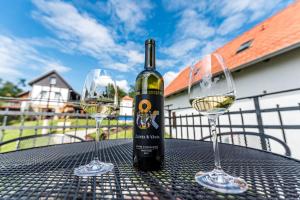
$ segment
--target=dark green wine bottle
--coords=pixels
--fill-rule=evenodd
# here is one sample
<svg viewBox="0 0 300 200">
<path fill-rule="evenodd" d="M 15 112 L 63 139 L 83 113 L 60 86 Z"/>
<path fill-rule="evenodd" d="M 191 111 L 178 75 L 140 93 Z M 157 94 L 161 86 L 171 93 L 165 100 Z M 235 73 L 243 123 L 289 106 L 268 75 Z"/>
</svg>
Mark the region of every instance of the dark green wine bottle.
<svg viewBox="0 0 300 200">
<path fill-rule="evenodd" d="M 143 71 L 137 76 L 136 81 L 135 90 L 136 94 L 135 99 L 134 125 L 133 144 L 133 166 L 144 171 L 158 170 L 162 168 L 164 164 L 164 95 L 163 97 L 164 89 L 164 82 L 162 76 L 155 70 L 155 42 L 152 38 L 145 41 L 145 66 Z"/>
</svg>

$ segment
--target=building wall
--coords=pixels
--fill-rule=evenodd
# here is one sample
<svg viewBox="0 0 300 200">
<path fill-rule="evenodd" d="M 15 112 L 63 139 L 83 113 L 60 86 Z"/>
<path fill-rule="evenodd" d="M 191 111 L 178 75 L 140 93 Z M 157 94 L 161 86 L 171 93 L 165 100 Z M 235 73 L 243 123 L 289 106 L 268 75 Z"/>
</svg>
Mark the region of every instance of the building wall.
<svg viewBox="0 0 300 200">
<path fill-rule="evenodd" d="M 234 72 L 233 75 L 235 81 L 237 93 L 237 98 L 245 97 L 262 94 L 266 92 L 269 93 L 285 90 L 300 88 L 300 48 L 275 57 L 266 62 L 261 62 L 243 69 L 238 72 Z M 292 106 L 297 106 L 300 101 L 300 90 L 298 91 L 267 96 L 260 98 L 260 106 L 262 109 L 267 108 L 275 108 L 277 104 L 281 107 Z M 189 107 L 188 96 L 187 91 L 165 98 L 165 105 L 173 104 L 171 108 L 185 107 Z M 300 148 L 298 148 L 298 139 L 299 135 L 294 134 L 298 131 L 292 130 L 286 131 L 287 141 L 288 144 L 292 150 L 294 157 L 300 158 Z M 238 100 L 230 109 L 232 111 L 236 111 L 240 109 L 245 110 L 249 110 L 254 109 L 254 104 L 252 99 Z M 291 112 L 284 115 L 283 123 L 291 125 L 299 124 L 300 112 Z M 266 113 L 262 115 L 264 125 L 279 124 L 278 114 L 274 113 Z M 247 114 L 244 117 L 245 124 L 252 125 L 257 124 L 255 113 Z M 260 148 L 260 142 L 257 137 L 249 138 L 249 146 L 256 148 Z M 276 130 L 266 129 L 265 133 L 282 139 L 281 130 Z M 181 110 L 176 110 L 176 115 L 185 115 L 197 112 L 192 109 L 183 109 Z M 193 131 L 188 129 L 177 129 L 177 134 L 184 138 L 189 137 L 187 133 Z M 272 150 L 282 153 L 282 148 L 276 143 L 272 144 Z M 242 124 L 239 115 L 231 119 L 232 124 Z M 228 119 L 225 115 L 220 117 L 220 124 L 229 124 Z M 203 128 L 203 136 L 209 135 L 209 128 Z M 202 118 L 202 124 L 208 124 L 207 118 Z M 192 123 L 191 119 L 183 120 L 183 124 L 188 123 Z M 258 132 L 258 129 L 247 129 L 244 131 Z M 200 139 L 200 130 L 197 130 L 196 139 Z M 234 137 L 235 144 L 238 144 L 240 138 Z M 223 132 L 229 132 L 230 128 L 225 128 L 220 131 Z M 199 120 L 195 120 L 195 124 L 200 124 Z M 241 131 L 243 130 L 235 129 L 232 131 Z M 180 123 L 179 118 L 176 123 Z M 176 132 L 174 128 L 173 133 Z"/>
<path fill-rule="evenodd" d="M 31 100 L 31 106 L 36 110 L 43 108 L 51 108 L 55 110 L 57 112 L 64 106 L 64 102 L 67 102 L 69 98 L 69 89 L 65 88 L 51 87 L 47 86 L 33 85 L 31 93 L 32 102 Z M 46 92 L 45 98 L 42 98 L 41 93 L 42 95 L 42 91 Z M 55 93 L 60 93 L 60 97 L 59 98 L 55 97 Z"/>
<path fill-rule="evenodd" d="M 133 108 L 133 101 L 131 100 L 122 100 L 120 103 L 120 115 L 132 116 Z"/>
</svg>

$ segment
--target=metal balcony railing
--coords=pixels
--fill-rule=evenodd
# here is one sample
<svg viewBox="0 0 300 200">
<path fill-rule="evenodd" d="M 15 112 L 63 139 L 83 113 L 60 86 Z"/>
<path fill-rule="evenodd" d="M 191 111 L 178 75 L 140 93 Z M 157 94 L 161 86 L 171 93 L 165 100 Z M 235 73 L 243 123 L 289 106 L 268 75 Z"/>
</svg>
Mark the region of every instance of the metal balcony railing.
<svg viewBox="0 0 300 200">
<path fill-rule="evenodd" d="M 11 110 L 9 107 L 2 106 L 0 112 L 0 152 L 5 152 L 23 149 L 56 144 L 79 142 L 93 140 L 95 137 L 95 121 L 79 109 L 79 102 L 64 102 L 64 104 L 70 108 L 74 105 L 76 109 L 68 109 L 73 113 L 39 112 L 30 107 L 30 99 L 17 99 L 21 105 L 24 101 L 29 102 L 27 110 L 23 111 L 16 109 Z M 219 142 L 227 143 L 260 149 L 298 158 L 300 150 L 296 139 L 298 136 L 300 128 L 300 117 L 298 123 L 284 123 L 289 119 L 285 119 L 287 116 L 300 114 L 300 104 L 295 104 L 298 106 L 283 106 L 277 105 L 271 108 L 261 108 L 260 101 L 264 98 L 264 94 L 259 96 L 248 97 L 249 105 L 252 101 L 253 108 L 249 109 L 245 109 L 231 110 L 219 118 L 217 127 L 219 134 Z M 194 140 L 204 140 L 208 141 L 212 139 L 209 130 L 209 124 L 207 118 L 197 113 L 193 113 L 191 107 L 179 108 L 174 108 L 170 106 L 166 106 L 165 117 L 165 138 L 170 138 Z M 102 121 L 100 140 L 132 138 L 132 116 L 121 115 L 113 115 Z M 271 124 L 265 122 L 265 115 L 272 119 L 277 119 Z M 0 105 L 4 105 L 8 98 L 0 99 Z M 251 117 L 252 123 L 248 122 Z M 245 100 L 244 98 L 237 101 Z M 189 112 L 181 112 L 185 110 Z"/>
<path fill-rule="evenodd" d="M 299 137 L 300 127 L 300 89 L 289 90 L 237 99 L 237 102 L 242 101 L 252 105 L 245 109 L 239 108 L 232 109 L 220 116 L 217 122 L 218 138 L 220 142 L 260 149 L 277 153 L 300 159 L 300 148 L 297 141 Z M 167 113 L 165 127 L 171 138 L 183 139 L 202 140 L 211 141 L 212 137 L 209 130 L 210 126 L 207 117 L 201 115 L 197 113 L 193 113 L 194 110 L 190 107 L 179 107 L 173 108 L 173 105 L 167 105 Z M 288 106 L 282 106 L 276 101 L 283 103 L 288 102 Z M 268 104 L 272 105 L 271 108 Z"/>
</svg>

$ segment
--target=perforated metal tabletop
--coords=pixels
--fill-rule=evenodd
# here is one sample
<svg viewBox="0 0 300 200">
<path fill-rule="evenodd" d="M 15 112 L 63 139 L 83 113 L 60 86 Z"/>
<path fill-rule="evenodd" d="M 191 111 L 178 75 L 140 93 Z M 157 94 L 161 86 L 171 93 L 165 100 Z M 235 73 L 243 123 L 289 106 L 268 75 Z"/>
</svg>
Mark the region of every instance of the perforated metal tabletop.
<svg viewBox="0 0 300 200">
<path fill-rule="evenodd" d="M 89 162 L 93 157 L 93 142 L 88 142 L 68 144 L 39 148 L 4 154 L 0 155 L 1 170 L 0 175 L 0 199 L 281 199 L 300 199 L 300 162 L 295 160 L 265 152 L 230 145 L 220 144 L 220 151 L 223 169 L 231 174 L 244 178 L 249 183 L 249 189 L 246 193 L 238 195 L 225 195 L 203 188 L 194 181 L 194 174 L 200 170 L 211 170 L 213 166 L 213 155 L 211 143 L 206 142 L 166 139 L 166 162 L 164 170 L 153 172 L 140 172 L 132 168 L 131 158 L 132 144 L 131 140 L 112 140 L 99 142 L 99 156 L 101 160 L 114 163 L 115 167 L 112 172 L 101 176 L 88 178 L 77 177 L 73 175 L 73 169 L 78 166 Z"/>
</svg>

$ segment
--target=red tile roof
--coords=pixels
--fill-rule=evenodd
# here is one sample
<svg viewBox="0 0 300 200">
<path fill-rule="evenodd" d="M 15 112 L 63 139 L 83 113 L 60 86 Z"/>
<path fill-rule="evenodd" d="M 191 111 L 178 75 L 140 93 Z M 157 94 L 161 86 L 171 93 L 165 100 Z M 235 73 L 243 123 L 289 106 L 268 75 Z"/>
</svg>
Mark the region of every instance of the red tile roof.
<svg viewBox="0 0 300 200">
<path fill-rule="evenodd" d="M 131 97 L 126 95 L 126 96 L 123 97 L 122 100 L 129 100 L 133 101 L 133 97 L 132 99 Z"/>
<path fill-rule="evenodd" d="M 300 46 L 300 0 L 296 1 L 283 10 L 259 24 L 250 30 L 239 36 L 222 47 L 218 48 L 215 52 L 221 55 L 229 69 L 234 71 L 282 53 L 298 47 Z M 179 74 L 165 89 L 165 96 L 168 96 L 186 89 L 188 85 L 189 71 L 189 67 L 185 67 Z M 236 52 L 240 45 L 250 40 L 253 40 L 249 48 L 237 54 Z"/>
</svg>

